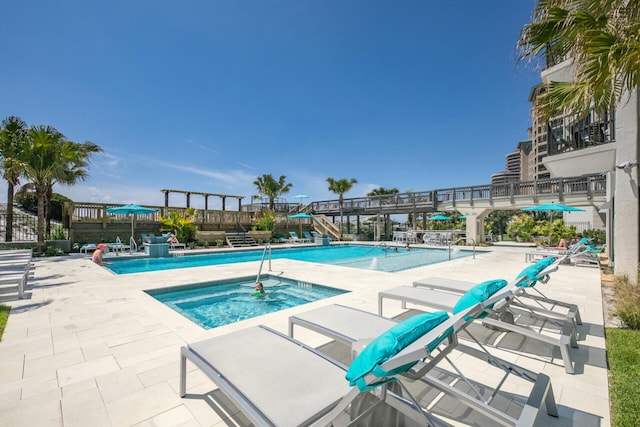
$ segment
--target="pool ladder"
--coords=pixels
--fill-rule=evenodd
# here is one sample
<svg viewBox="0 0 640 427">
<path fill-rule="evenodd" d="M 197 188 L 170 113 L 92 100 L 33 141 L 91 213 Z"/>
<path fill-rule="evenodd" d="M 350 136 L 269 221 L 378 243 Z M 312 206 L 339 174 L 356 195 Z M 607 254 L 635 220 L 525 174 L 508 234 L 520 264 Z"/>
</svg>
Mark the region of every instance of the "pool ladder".
<svg viewBox="0 0 640 427">
<path fill-rule="evenodd" d="M 470 240 L 473 241 L 473 258 L 475 261 L 475 251 L 476 243 L 475 239 L 471 238 L 461 238 L 453 242 L 449 241 L 448 244 L 448 259 L 451 260 L 451 255 L 452 245 L 454 245 L 460 241 L 466 240 Z"/>
<path fill-rule="evenodd" d="M 271 272 L 271 243 L 266 243 L 262 256 L 259 269 L 256 278 L 256 284 L 260 281 L 260 277 L 265 258 L 268 249 L 269 272 L 270 270 Z"/>
</svg>

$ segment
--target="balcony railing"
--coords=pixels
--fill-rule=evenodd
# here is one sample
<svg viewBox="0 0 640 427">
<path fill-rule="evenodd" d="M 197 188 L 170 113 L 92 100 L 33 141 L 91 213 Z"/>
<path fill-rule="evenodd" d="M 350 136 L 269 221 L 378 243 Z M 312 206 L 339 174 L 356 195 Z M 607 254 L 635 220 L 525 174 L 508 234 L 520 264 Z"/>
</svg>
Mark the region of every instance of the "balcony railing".
<svg viewBox="0 0 640 427">
<path fill-rule="evenodd" d="M 549 136 L 548 149 L 548 155 L 553 155 L 578 150 L 610 143 L 615 142 L 615 120 L 612 118 L 589 123 L 584 121 L 579 121 L 569 125 L 562 129 L 562 118 L 556 123 L 550 121 L 548 131 Z"/>
</svg>

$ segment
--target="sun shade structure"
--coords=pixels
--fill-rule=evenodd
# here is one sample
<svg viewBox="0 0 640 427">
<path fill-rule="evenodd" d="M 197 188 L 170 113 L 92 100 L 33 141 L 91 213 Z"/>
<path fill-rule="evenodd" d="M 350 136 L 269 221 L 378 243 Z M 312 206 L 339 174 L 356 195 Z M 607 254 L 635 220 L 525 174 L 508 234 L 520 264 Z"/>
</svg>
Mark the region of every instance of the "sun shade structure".
<svg viewBox="0 0 640 427">
<path fill-rule="evenodd" d="M 313 215 L 302 212 L 296 214 L 288 216 L 288 218 L 295 219 L 310 219 L 315 217 Z M 300 221 L 300 233 L 302 236 L 302 221 Z"/>
<path fill-rule="evenodd" d="M 134 215 L 156 213 L 157 211 L 156 209 L 148 208 L 135 204 L 129 204 L 121 206 L 106 209 L 106 213 L 117 214 L 126 214 L 131 215 L 131 230 L 130 245 L 130 249 L 133 253 L 133 248 L 138 246 L 135 242 L 134 235 Z"/>
<path fill-rule="evenodd" d="M 555 203 L 548 203 L 544 204 L 538 205 L 522 208 L 523 211 L 538 212 L 548 212 L 550 217 L 549 241 L 548 244 L 551 245 L 552 222 L 553 220 L 553 212 L 565 212 L 584 211 L 584 209 L 574 207 L 566 205 Z"/>
</svg>

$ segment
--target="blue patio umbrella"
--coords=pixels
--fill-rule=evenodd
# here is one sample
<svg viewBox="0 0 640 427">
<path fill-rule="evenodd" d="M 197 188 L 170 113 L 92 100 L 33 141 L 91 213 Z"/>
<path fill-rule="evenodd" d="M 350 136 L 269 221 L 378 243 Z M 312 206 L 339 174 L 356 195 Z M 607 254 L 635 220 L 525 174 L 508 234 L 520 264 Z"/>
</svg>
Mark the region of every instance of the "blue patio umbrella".
<svg viewBox="0 0 640 427">
<path fill-rule="evenodd" d="M 288 218 L 295 219 L 310 219 L 315 217 L 313 215 L 302 212 L 296 214 L 288 216 Z M 300 234 L 302 234 L 302 223 L 300 220 Z"/>
<path fill-rule="evenodd" d="M 551 243 L 552 224 L 553 216 L 553 212 L 563 212 L 584 211 L 584 209 L 574 207 L 557 203 L 549 203 L 545 204 L 538 205 L 522 208 L 523 211 L 538 212 L 548 212 L 550 217 L 549 242 L 549 246 Z"/>
<path fill-rule="evenodd" d="M 453 218 L 444 215 L 438 214 L 439 215 L 435 215 L 429 218 L 430 221 L 447 221 L 452 219 Z"/>
<path fill-rule="evenodd" d="M 139 205 L 135 204 L 128 204 L 122 206 L 105 209 L 107 213 L 116 214 L 126 214 L 131 215 L 131 231 L 130 246 L 130 250 L 133 251 L 133 247 L 135 243 L 134 234 L 134 220 L 133 222 L 134 215 L 154 213 L 158 211 L 155 209 L 143 207 Z"/>
</svg>

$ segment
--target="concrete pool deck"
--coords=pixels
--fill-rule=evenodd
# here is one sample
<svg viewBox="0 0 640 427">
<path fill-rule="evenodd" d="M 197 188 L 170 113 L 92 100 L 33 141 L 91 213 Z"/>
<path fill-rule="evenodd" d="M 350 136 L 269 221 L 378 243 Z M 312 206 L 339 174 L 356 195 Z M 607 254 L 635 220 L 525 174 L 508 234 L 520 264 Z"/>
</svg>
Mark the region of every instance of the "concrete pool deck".
<svg viewBox="0 0 640 427">
<path fill-rule="evenodd" d="M 525 267 L 524 259 L 527 248 L 493 246 L 483 254 L 395 273 L 388 273 L 285 260 L 272 260 L 271 270 L 290 278 L 350 290 L 343 295 L 209 330 L 205 330 L 148 296 L 143 290 L 185 284 L 211 281 L 257 274 L 259 262 L 123 275 L 116 275 L 90 261 L 87 255 L 35 259 L 35 274 L 25 293 L 25 299 L 5 302 L 12 310 L 0 347 L 0 426 L 50 425 L 55 426 L 207 426 L 244 425 L 244 419 L 205 376 L 189 364 L 187 399 L 179 396 L 179 350 L 182 345 L 259 324 L 287 333 L 288 316 L 324 305 L 338 303 L 377 313 L 377 292 L 430 276 L 440 276 L 477 282 L 497 278 L 511 279 Z M 526 353 L 511 349 L 496 349 L 494 354 L 527 368 L 550 376 L 560 414 L 559 419 L 543 415 L 538 425 L 567 426 L 610 426 L 609 400 L 600 273 L 598 269 L 563 265 L 542 288 L 548 296 L 578 304 L 584 324 L 578 327 L 582 339 L 573 351 L 576 375 L 566 375 L 558 352 L 528 344 Z M 296 338 L 316 347 L 327 342 L 316 334 L 296 330 Z M 403 312 L 398 302 L 385 301 L 384 314 L 390 317 Z M 453 425 L 466 425 L 456 420 L 446 420 Z M 266 261 L 262 273 L 269 273 Z"/>
</svg>

